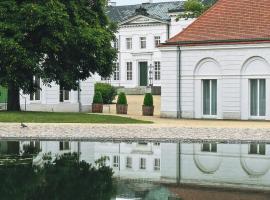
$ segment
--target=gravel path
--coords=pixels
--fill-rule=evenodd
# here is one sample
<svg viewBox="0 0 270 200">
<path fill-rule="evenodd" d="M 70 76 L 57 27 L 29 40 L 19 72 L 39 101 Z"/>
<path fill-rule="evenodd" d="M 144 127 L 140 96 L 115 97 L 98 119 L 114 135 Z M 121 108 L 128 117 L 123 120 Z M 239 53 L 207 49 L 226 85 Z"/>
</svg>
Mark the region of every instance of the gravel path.
<svg viewBox="0 0 270 200">
<path fill-rule="evenodd" d="M 73 140 L 102 141 L 128 141 L 132 140 L 139 141 L 139 140 L 171 142 L 191 142 L 214 141 L 229 143 L 238 143 L 255 142 L 270 143 L 270 129 L 264 128 L 259 129 L 259 128 L 254 129 L 250 128 L 215 128 L 195 127 L 191 128 L 187 127 L 177 127 L 169 126 L 167 127 L 155 125 L 117 125 L 83 124 L 27 124 L 27 128 L 21 128 L 19 123 L 0 123 L 0 139 L 5 140 L 21 139 L 26 140 L 32 139 L 47 140 L 60 140 L 64 139 Z"/>
</svg>

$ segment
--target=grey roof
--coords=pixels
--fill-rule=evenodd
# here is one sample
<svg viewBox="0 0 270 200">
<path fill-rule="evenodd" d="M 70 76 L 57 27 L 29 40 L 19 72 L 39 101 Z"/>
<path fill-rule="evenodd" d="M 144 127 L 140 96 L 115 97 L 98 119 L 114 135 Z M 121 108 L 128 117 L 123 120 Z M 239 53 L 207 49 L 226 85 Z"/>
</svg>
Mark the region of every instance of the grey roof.
<svg viewBox="0 0 270 200">
<path fill-rule="evenodd" d="M 136 15 L 135 10 L 141 7 L 145 8 L 147 11 L 150 17 L 166 21 L 170 19 L 169 15 L 167 14 L 171 11 L 178 11 L 182 10 L 184 2 L 182 1 L 173 1 L 175 2 L 170 2 L 150 3 L 146 3 L 133 5 L 117 6 L 110 6 L 108 7 L 108 11 L 107 13 L 110 19 L 115 22 L 121 22 L 135 15 Z"/>
</svg>

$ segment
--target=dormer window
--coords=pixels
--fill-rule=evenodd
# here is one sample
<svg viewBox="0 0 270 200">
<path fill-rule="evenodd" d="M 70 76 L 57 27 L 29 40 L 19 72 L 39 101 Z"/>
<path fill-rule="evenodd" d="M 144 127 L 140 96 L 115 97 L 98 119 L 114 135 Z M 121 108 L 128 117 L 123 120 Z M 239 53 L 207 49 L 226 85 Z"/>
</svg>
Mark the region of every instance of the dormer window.
<svg viewBox="0 0 270 200">
<path fill-rule="evenodd" d="M 145 49 L 146 47 L 146 37 L 140 37 L 140 47 L 141 49 Z"/>
</svg>

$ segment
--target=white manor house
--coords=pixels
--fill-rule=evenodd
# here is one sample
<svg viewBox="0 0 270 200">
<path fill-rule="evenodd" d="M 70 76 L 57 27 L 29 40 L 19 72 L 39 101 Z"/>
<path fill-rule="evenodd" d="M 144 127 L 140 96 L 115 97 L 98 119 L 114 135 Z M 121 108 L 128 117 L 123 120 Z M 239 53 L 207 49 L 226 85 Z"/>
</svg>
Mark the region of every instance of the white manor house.
<svg viewBox="0 0 270 200">
<path fill-rule="evenodd" d="M 118 24 L 118 30 L 116 34 L 116 40 L 113 45 L 118 51 L 117 65 L 112 76 L 106 79 L 98 76 L 94 77 L 98 81 L 110 82 L 109 83 L 115 86 L 121 86 L 127 88 L 145 87 L 150 85 L 161 86 L 161 54 L 158 48 L 159 44 L 164 42 L 188 26 L 194 19 L 184 19 L 176 20 L 177 16 L 183 11 L 183 7 L 184 1 L 166 2 L 154 3 L 150 2 L 134 5 L 117 6 L 113 5 L 108 7 L 108 15 L 110 19 Z"/>
</svg>

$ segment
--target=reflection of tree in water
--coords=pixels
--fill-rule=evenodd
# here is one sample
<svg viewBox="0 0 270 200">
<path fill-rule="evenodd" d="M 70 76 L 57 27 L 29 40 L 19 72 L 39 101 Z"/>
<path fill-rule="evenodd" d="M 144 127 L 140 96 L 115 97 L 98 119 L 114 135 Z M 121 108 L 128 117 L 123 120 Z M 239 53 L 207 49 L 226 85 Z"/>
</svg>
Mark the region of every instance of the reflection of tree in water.
<svg viewBox="0 0 270 200">
<path fill-rule="evenodd" d="M 77 154 L 64 154 L 53 161 L 49 161 L 41 168 L 32 165 L 32 162 L 24 162 L 22 165 L 15 162 L 9 162 L 9 164 L 4 164 L 0 165 L 0 189 L 1 199 L 6 200 L 75 200 L 87 200 L 91 199 L 100 200 L 109 200 L 115 195 L 115 191 L 112 178 L 113 173 L 111 168 L 101 165 L 94 166 L 83 161 L 79 162 Z M 18 159 L 20 156 L 16 155 L 14 160 Z M 8 159 L 12 159 L 11 155 Z"/>
</svg>

